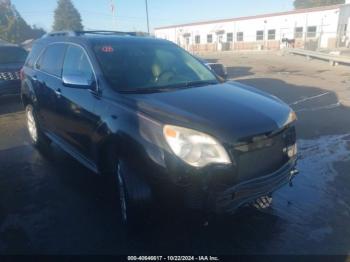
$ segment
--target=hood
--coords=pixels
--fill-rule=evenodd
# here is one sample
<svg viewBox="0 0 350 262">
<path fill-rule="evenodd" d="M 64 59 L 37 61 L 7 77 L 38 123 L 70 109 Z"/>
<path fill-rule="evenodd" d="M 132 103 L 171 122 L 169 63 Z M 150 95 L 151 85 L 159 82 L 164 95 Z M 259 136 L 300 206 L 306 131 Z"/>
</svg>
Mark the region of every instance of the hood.
<svg viewBox="0 0 350 262">
<path fill-rule="evenodd" d="M 265 134 L 276 131 L 284 126 L 291 111 L 290 107 L 275 97 L 262 92 L 254 88 L 235 82 L 226 82 L 228 83 L 198 87 L 167 92 L 137 95 L 129 95 L 130 101 L 138 110 L 159 121 L 164 124 L 172 124 L 194 129 L 211 135 L 225 142 L 229 143 L 242 141 L 253 136 Z"/>
</svg>

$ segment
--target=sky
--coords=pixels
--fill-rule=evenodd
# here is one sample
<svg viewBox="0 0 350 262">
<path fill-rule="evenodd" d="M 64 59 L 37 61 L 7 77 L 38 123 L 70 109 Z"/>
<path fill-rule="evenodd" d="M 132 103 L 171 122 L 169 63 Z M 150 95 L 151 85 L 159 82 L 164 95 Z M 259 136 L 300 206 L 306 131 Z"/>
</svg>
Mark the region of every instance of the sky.
<svg viewBox="0 0 350 262">
<path fill-rule="evenodd" d="M 293 0 L 148 0 L 150 24 L 151 31 L 157 27 L 184 23 L 237 17 L 285 11 L 293 9 Z M 94 29 L 126 31 L 147 31 L 145 4 L 145 0 L 112 0 L 116 8 L 116 16 L 114 20 L 111 9 L 111 0 L 71 0 L 82 16 L 83 24 L 86 30 Z M 57 4 L 57 0 L 12 0 L 12 2 L 23 17 L 30 25 L 36 25 L 50 32 L 53 22 L 53 15 Z"/>
</svg>

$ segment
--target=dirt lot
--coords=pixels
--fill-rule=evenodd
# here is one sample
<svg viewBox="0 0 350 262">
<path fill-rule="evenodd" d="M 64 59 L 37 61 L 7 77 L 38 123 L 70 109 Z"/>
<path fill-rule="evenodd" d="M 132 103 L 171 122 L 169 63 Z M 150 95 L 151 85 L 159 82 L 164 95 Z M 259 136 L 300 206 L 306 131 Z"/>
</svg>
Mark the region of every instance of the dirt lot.
<svg viewBox="0 0 350 262">
<path fill-rule="evenodd" d="M 168 218 L 153 229 L 148 229 L 128 237 L 117 218 L 113 202 L 106 199 L 104 188 L 96 177 L 58 149 L 54 149 L 53 157 L 43 156 L 29 145 L 22 110 L 16 98 L 0 98 L 0 253 L 11 254 L 15 253 L 28 254 L 38 253 L 49 254 L 179 254 L 340 254 L 345 255 L 350 254 L 350 123 L 350 67 L 340 66 L 331 68 L 326 62 L 306 60 L 297 56 L 284 56 L 274 53 L 244 53 L 234 54 L 226 53 L 207 56 L 209 60 L 220 61 L 227 65 L 230 78 L 274 94 L 292 106 L 300 118 L 297 126 L 300 157 L 299 165 L 300 175 L 295 179 L 294 188 L 285 187 L 275 194 L 272 209 L 263 212 L 248 208 L 240 211 L 237 215 L 211 223 L 206 227 L 196 226 L 180 217 Z"/>
</svg>

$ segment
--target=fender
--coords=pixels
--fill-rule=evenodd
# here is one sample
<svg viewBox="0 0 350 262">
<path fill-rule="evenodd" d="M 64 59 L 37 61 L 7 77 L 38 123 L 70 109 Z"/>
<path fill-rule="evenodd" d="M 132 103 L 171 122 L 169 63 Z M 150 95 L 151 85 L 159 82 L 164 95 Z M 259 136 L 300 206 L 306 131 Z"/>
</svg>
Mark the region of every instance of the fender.
<svg viewBox="0 0 350 262">
<path fill-rule="evenodd" d="M 97 160 L 101 158 L 101 152 L 105 152 L 105 147 L 114 146 L 114 150 L 118 150 L 118 155 L 133 155 L 135 159 L 140 157 L 139 161 L 145 160 L 145 157 L 154 161 L 159 165 L 164 166 L 163 146 L 161 142 L 160 136 L 162 136 L 162 125 L 148 116 L 141 112 L 129 107 L 121 101 L 118 103 L 115 101 L 102 97 L 103 103 L 109 103 L 109 106 L 103 107 L 104 112 L 98 112 L 102 117 L 99 122 L 93 136 L 94 146 L 93 153 Z"/>
<path fill-rule="evenodd" d="M 139 154 L 138 146 L 138 142 L 130 136 L 125 133 L 120 127 L 121 123 L 116 118 L 110 117 L 99 124 L 94 135 L 97 142 L 96 144 L 95 151 L 99 172 L 101 174 L 109 173 L 110 170 L 113 170 L 113 161 L 115 161 L 114 157 L 119 157 L 121 170 L 123 171 L 125 182 L 126 182 L 127 190 L 132 202 L 144 205 L 150 204 L 152 200 L 152 191 L 151 186 L 145 175 L 139 168 L 142 162 L 136 164 L 128 158 L 129 153 L 136 152 L 132 154 L 135 159 L 139 159 L 134 155 Z"/>
<path fill-rule="evenodd" d="M 108 157 L 110 150 L 119 157 L 125 159 L 130 166 L 135 166 L 135 173 L 136 173 L 143 177 L 148 175 L 143 173 L 145 167 L 152 163 L 161 168 L 165 168 L 164 151 L 164 147 L 160 138 L 162 135 L 162 126 L 157 122 L 139 112 L 137 113 L 126 110 L 122 112 L 119 111 L 121 117 L 116 117 L 116 115 L 112 114 L 113 107 L 106 118 L 101 120 L 96 129 L 93 139 L 95 147 L 93 153 L 100 169 L 102 174 L 106 167 L 110 166 L 105 162 L 109 161 Z"/>
</svg>

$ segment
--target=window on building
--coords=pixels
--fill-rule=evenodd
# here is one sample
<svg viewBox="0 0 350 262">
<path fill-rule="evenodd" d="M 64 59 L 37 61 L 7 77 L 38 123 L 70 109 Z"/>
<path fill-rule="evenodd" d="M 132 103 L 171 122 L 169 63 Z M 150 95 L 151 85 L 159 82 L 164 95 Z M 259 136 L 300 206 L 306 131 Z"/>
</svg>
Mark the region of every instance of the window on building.
<svg viewBox="0 0 350 262">
<path fill-rule="evenodd" d="M 213 38 L 212 34 L 208 34 L 207 37 L 207 43 L 212 43 L 213 42 Z"/>
<path fill-rule="evenodd" d="M 190 38 L 189 37 L 185 37 L 185 41 L 186 45 L 189 45 L 190 43 Z"/>
<path fill-rule="evenodd" d="M 200 44 L 201 40 L 200 39 L 200 35 L 196 35 L 195 38 L 195 44 Z"/>
<path fill-rule="evenodd" d="M 245 41 L 244 40 L 244 33 L 242 32 L 238 32 L 237 35 L 237 42 Z"/>
<path fill-rule="evenodd" d="M 264 31 L 262 30 L 258 30 L 256 33 L 256 40 L 259 41 L 264 40 Z"/>
<path fill-rule="evenodd" d="M 341 36 L 346 36 L 347 35 L 347 31 L 348 25 L 346 24 L 342 24 L 340 27 Z"/>
<path fill-rule="evenodd" d="M 268 30 L 268 40 L 275 40 L 276 38 L 276 30 L 274 29 L 270 30 Z"/>
<path fill-rule="evenodd" d="M 294 33 L 295 38 L 302 38 L 303 36 L 303 27 L 296 27 L 295 30 L 295 35 Z"/>
<path fill-rule="evenodd" d="M 227 42 L 233 42 L 233 33 L 227 33 Z"/>
<path fill-rule="evenodd" d="M 308 38 L 312 38 L 316 37 L 317 27 L 315 26 L 309 26 L 307 29 L 307 36 Z"/>
</svg>

